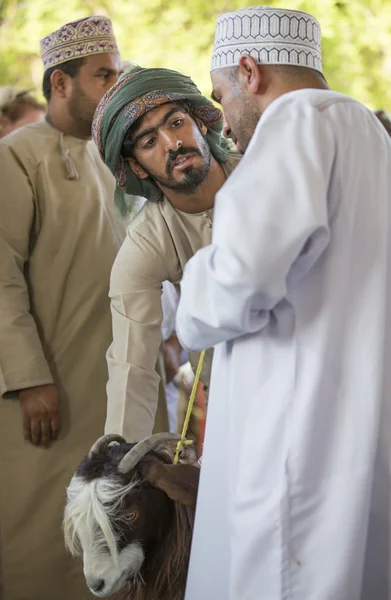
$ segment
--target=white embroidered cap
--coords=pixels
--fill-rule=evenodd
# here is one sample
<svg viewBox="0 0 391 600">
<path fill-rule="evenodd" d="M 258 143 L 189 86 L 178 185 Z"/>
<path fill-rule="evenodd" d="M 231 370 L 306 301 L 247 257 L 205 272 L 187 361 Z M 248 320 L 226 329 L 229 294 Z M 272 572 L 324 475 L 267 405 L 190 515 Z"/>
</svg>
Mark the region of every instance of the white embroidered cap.
<svg viewBox="0 0 391 600">
<path fill-rule="evenodd" d="M 94 54 L 118 52 L 111 22 L 107 17 L 101 16 L 89 17 L 65 24 L 61 28 L 50 34 L 41 40 L 40 45 L 41 55 L 45 70 L 68 61 L 78 58 Z"/>
<path fill-rule="evenodd" d="M 217 18 L 215 39 L 211 64 L 211 70 L 238 65 L 241 56 L 250 54 L 258 63 L 305 66 L 321 72 L 322 68 L 321 45 L 321 35 L 319 22 L 309 14 L 299 11 L 276 8 L 268 6 L 256 6 L 222 14 Z"/>
</svg>

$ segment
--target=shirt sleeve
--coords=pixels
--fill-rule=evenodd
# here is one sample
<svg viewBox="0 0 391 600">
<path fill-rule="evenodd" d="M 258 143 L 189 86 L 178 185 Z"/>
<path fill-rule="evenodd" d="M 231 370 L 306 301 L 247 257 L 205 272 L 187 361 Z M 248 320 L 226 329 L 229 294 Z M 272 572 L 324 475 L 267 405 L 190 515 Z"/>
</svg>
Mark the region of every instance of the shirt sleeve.
<svg viewBox="0 0 391 600">
<path fill-rule="evenodd" d="M 163 281 L 162 302 L 163 319 L 161 328 L 162 332 L 163 341 L 165 341 L 171 337 L 175 332 L 175 324 L 176 314 L 179 298 L 176 290 L 173 284 L 168 281 Z"/>
<path fill-rule="evenodd" d="M 202 249 L 187 263 L 181 285 L 181 297 L 177 314 L 176 331 L 181 344 L 187 349 L 200 350 L 243 335 L 257 332 L 268 324 L 271 312 L 281 300 L 286 297 L 289 286 L 308 273 L 328 245 L 329 236 L 327 200 L 329 182 L 335 156 L 335 141 L 331 127 L 324 115 L 311 106 L 298 106 L 289 102 L 259 124 L 243 159 L 217 196 L 212 244 Z"/>
<path fill-rule="evenodd" d="M 158 400 L 159 376 L 155 370 L 161 341 L 162 307 L 161 303 L 162 283 L 167 277 L 167 272 L 156 247 L 145 237 L 134 231 L 129 231 L 113 266 L 110 285 L 111 306 L 113 330 L 113 341 L 107 355 L 109 378 L 107 389 L 108 395 L 107 420 L 105 429 L 106 433 L 120 433 L 130 442 L 136 442 L 150 435 L 153 429 Z"/>
<path fill-rule="evenodd" d="M 0 179 L 1 183 L 0 198 L 0 371 L 0 392 L 2 396 L 23 389 L 53 382 L 51 372 L 45 357 L 35 321 L 31 313 L 29 293 L 25 275 L 28 268 L 30 243 L 30 234 L 34 218 L 34 194 L 30 180 L 24 168 L 10 147 L 2 144 L 0 148 Z"/>
</svg>

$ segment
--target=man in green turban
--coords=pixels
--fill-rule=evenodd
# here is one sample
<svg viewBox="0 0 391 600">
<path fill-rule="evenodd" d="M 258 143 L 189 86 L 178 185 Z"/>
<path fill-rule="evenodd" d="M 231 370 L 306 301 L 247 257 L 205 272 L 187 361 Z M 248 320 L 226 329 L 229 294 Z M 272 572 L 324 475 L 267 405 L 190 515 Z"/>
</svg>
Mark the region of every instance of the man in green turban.
<svg viewBox="0 0 391 600">
<path fill-rule="evenodd" d="M 163 281 L 171 281 L 179 289 L 184 266 L 197 250 L 211 242 L 214 197 L 240 159 L 222 136 L 223 116 L 210 100 L 203 96 L 189 77 L 167 69 L 145 69 L 136 66 L 127 71 L 105 95 L 98 107 L 93 124 L 93 137 L 103 160 L 117 179 L 116 204 L 124 218 L 131 212 L 135 196 L 147 199 L 142 209 L 130 223 L 125 240 L 113 266 L 110 284 L 111 307 L 113 323 L 113 342 L 107 355 L 109 373 L 106 433 L 121 433 L 132 443 L 152 434 L 157 406 L 159 379 L 155 369 L 162 339 L 161 334 L 162 313 L 161 298 Z M 201 377 L 206 388 L 209 383 L 211 350 Z M 199 356 L 193 354 L 190 358 L 194 367 Z M 155 431 L 160 428 L 156 422 Z"/>
</svg>

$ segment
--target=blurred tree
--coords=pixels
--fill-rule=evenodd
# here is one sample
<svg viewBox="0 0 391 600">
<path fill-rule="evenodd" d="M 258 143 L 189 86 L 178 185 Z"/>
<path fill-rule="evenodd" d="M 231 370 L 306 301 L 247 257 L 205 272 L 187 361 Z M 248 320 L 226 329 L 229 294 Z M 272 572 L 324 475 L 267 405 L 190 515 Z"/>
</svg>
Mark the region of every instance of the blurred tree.
<svg viewBox="0 0 391 600">
<path fill-rule="evenodd" d="M 205 94 L 210 92 L 209 65 L 216 16 L 222 12 L 254 4 L 254 0 L 149 0 L 72 0 L 57 4 L 43 0 L 0 0 L 0 83 L 14 83 L 39 89 L 42 76 L 42 68 L 39 56 L 39 39 L 64 23 L 87 15 L 104 14 L 112 19 L 123 58 L 147 66 L 168 66 L 191 75 Z M 308 11 L 318 18 L 322 26 L 323 38 L 324 72 L 332 88 L 352 95 L 372 108 L 391 107 L 391 0 L 267 0 L 266 4 Z"/>
</svg>

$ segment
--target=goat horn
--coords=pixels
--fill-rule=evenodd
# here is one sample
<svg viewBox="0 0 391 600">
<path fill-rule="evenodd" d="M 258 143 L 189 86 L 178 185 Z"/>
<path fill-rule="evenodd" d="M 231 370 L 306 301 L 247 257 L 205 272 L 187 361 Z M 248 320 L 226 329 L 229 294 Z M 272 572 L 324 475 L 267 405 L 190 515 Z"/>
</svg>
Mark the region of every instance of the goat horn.
<svg viewBox="0 0 391 600">
<path fill-rule="evenodd" d="M 119 443 L 126 443 L 126 440 L 121 436 L 117 434 L 108 434 L 99 438 L 93 445 L 90 450 L 88 454 L 88 458 L 91 458 L 99 453 L 105 451 L 109 444 L 115 441 Z"/>
<path fill-rule="evenodd" d="M 159 445 L 165 442 L 178 441 L 181 439 L 181 435 L 174 433 L 157 433 L 139 442 L 123 457 L 118 466 L 119 471 L 124 474 L 128 472 L 135 467 L 144 456 L 149 452 L 155 449 Z"/>
</svg>

